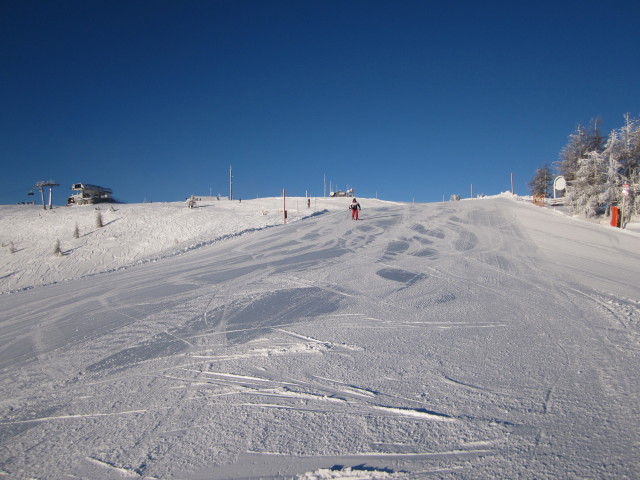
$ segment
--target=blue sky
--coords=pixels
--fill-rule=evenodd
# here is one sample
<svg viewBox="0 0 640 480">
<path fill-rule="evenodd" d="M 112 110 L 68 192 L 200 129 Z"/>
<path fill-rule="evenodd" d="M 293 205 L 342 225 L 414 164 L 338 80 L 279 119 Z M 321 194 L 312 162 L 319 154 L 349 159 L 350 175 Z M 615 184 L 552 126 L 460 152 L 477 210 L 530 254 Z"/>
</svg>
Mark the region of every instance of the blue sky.
<svg viewBox="0 0 640 480">
<path fill-rule="evenodd" d="M 2 161 L 0 203 L 7 204 L 28 200 L 26 194 L 35 181 L 53 179 L 62 185 L 54 191 L 54 203 L 64 203 L 72 183 L 81 182 L 111 187 L 116 198 L 126 202 L 182 200 L 191 194 L 228 193 L 229 166 L 234 166 L 234 197 L 277 196 L 285 187 L 289 195 L 323 195 L 323 179 L 340 188 L 354 187 L 358 196 L 431 203 L 455 193 L 496 194 L 510 189 L 510 174 L 514 173 L 516 193 L 528 194 L 527 184 L 538 167 L 555 161 L 576 125 L 601 116 L 605 132 L 622 125 L 624 112 L 640 115 L 640 1 L 459 2 L 349 0 L 341 1 L 69 1 L 0 0 L 0 157 Z"/>
</svg>

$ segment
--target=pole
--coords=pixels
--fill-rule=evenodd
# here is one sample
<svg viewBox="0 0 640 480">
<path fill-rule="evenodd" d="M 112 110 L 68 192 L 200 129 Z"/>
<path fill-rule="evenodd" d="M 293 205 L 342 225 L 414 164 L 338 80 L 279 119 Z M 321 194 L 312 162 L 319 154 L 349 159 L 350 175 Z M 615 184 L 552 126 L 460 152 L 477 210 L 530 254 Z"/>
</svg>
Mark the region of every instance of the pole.
<svg viewBox="0 0 640 480">
<path fill-rule="evenodd" d="M 230 184 L 229 189 L 229 200 L 233 200 L 232 180 L 232 166 L 230 166 L 229 181 Z"/>
<path fill-rule="evenodd" d="M 46 206 L 44 198 L 44 187 L 41 186 L 39 190 L 40 190 L 42 202 L 43 208 L 44 209 L 46 210 Z"/>
<path fill-rule="evenodd" d="M 326 197 L 326 174 L 324 174 L 324 183 L 323 196 Z"/>
<path fill-rule="evenodd" d="M 473 198 L 473 184 L 471 184 L 471 196 L 470 198 L 474 199 Z"/>
<path fill-rule="evenodd" d="M 283 216 L 284 224 L 286 224 L 287 217 L 286 204 L 286 191 L 287 190 L 283 189 Z"/>
<path fill-rule="evenodd" d="M 52 209 L 52 187 L 49 187 L 49 209 Z"/>
<path fill-rule="evenodd" d="M 511 175 L 511 187 L 512 195 L 515 195 L 514 188 L 514 177 L 512 172 Z"/>
</svg>

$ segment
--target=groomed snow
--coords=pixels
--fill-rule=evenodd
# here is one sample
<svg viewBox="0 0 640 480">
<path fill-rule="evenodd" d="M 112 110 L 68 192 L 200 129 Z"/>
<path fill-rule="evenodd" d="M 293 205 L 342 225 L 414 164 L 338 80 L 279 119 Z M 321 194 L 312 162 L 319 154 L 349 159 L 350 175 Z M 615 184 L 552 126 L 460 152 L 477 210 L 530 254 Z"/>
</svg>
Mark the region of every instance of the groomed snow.
<svg viewBox="0 0 640 480">
<path fill-rule="evenodd" d="M 362 199 L 361 221 L 351 221 L 347 207 L 350 199 L 313 199 L 309 209 L 304 198 L 287 199 L 288 223 L 282 226 L 282 198 L 204 202 L 189 210 L 183 203 L 100 206 L 104 227 L 95 226 L 96 207 L 60 207 L 48 212 L 37 206 L 0 207 L 1 257 L 0 302 L 0 474 L 10 478 L 160 478 L 207 479 L 273 478 L 320 479 L 635 478 L 640 468 L 640 369 L 640 234 L 579 220 L 555 210 L 504 197 L 433 204 L 411 204 Z M 56 239 L 64 255 L 52 255 Z M 76 223 L 81 236 L 72 238 Z"/>
<path fill-rule="evenodd" d="M 194 208 L 186 208 L 186 202 L 131 204 L 104 204 L 64 207 L 55 207 L 51 211 L 37 205 L 0 206 L 0 241 L 2 245 L 2 274 L 0 292 L 18 290 L 36 285 L 49 284 L 157 260 L 260 229 L 283 224 L 285 205 L 289 223 L 328 211 L 346 210 L 349 200 L 342 198 L 312 199 L 309 207 L 305 198 L 268 198 L 240 201 L 217 200 L 197 202 Z M 57 240 L 60 245 L 62 256 L 52 255 Z M 98 227 L 96 221 L 99 214 L 104 228 Z M 386 202 L 373 200 L 373 204 L 380 205 Z M 76 225 L 78 234 L 75 239 Z"/>
</svg>

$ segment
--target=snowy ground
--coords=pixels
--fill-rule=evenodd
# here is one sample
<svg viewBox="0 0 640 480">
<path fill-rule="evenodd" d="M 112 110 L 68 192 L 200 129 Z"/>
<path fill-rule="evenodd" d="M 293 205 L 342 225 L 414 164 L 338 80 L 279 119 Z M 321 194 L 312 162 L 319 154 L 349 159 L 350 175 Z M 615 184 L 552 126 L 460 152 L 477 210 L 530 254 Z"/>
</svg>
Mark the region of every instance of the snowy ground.
<svg viewBox="0 0 640 480">
<path fill-rule="evenodd" d="M 117 205 L 114 212 L 103 206 L 104 228 L 96 228 L 94 207 L 62 208 L 49 212 L 26 206 L 1 207 L 2 263 L 0 297 L 0 474 L 11 478 L 297 478 L 428 479 L 491 478 L 636 478 L 640 467 L 640 369 L 640 234 L 579 220 L 514 199 L 491 199 L 416 205 L 362 199 L 362 222 L 349 220 L 346 199 L 320 199 L 308 210 L 302 198 L 288 201 L 289 223 L 282 226 L 281 199 L 212 203 L 190 211 L 181 204 Z M 59 238 L 64 256 L 52 256 L 54 239 Z M 71 237 L 77 222 L 81 237 Z"/>
<path fill-rule="evenodd" d="M 38 285 L 55 283 L 96 273 L 122 268 L 171 256 L 259 229 L 284 224 L 283 211 L 286 204 L 289 223 L 326 211 L 347 210 L 347 199 L 312 199 L 309 208 L 305 198 L 284 199 L 280 198 L 268 198 L 240 202 L 220 200 L 197 202 L 195 208 L 186 208 L 185 203 L 108 204 L 62 207 L 46 210 L 36 205 L 0 206 L 0 240 L 2 247 L 0 282 L 0 292 L 12 291 Z M 63 256 L 51 255 L 58 240 Z M 97 227 L 96 218 L 100 214 L 104 228 Z M 77 225 L 78 239 L 74 236 Z"/>
</svg>

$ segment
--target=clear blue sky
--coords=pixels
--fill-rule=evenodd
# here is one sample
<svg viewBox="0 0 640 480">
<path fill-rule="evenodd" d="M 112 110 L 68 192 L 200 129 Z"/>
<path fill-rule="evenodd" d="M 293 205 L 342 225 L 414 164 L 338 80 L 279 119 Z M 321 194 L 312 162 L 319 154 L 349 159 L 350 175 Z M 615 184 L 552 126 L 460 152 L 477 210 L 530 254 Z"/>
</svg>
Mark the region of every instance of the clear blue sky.
<svg viewBox="0 0 640 480">
<path fill-rule="evenodd" d="M 377 1 L 232 0 L 218 1 L 56 1 L 0 0 L 0 203 L 7 204 L 27 200 L 26 194 L 35 181 L 53 179 L 62 185 L 54 191 L 54 203 L 64 203 L 72 183 L 81 182 L 111 187 L 116 198 L 126 202 L 182 200 L 191 194 L 228 193 L 229 165 L 234 167 L 234 197 L 277 196 L 285 187 L 289 195 L 323 195 L 323 176 L 340 188 L 354 187 L 359 196 L 430 203 L 457 193 L 495 194 L 510 189 L 510 173 L 514 172 L 516 193 L 528 194 L 527 184 L 538 167 L 555 161 L 576 125 L 601 116 L 605 132 L 622 125 L 624 112 L 640 115 L 640 1 Z"/>
</svg>

